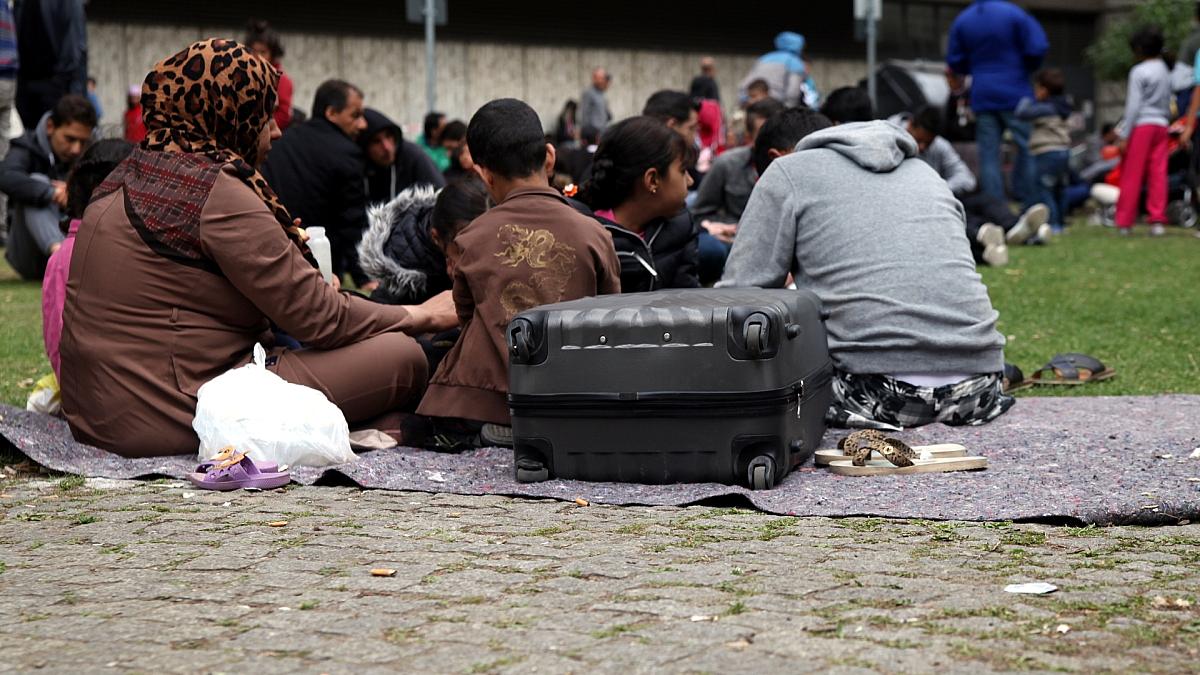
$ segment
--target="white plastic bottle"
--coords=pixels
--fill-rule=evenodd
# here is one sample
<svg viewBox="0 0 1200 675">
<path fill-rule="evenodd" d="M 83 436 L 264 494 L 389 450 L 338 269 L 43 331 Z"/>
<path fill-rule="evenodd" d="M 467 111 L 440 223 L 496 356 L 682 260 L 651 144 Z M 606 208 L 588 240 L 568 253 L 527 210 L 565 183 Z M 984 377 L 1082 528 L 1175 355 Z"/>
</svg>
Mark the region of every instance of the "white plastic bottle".
<svg viewBox="0 0 1200 675">
<path fill-rule="evenodd" d="M 306 232 L 309 238 L 307 243 L 317 262 L 322 275 L 327 283 L 332 283 L 333 273 L 330 241 L 327 239 L 325 227 L 306 227 Z"/>
</svg>

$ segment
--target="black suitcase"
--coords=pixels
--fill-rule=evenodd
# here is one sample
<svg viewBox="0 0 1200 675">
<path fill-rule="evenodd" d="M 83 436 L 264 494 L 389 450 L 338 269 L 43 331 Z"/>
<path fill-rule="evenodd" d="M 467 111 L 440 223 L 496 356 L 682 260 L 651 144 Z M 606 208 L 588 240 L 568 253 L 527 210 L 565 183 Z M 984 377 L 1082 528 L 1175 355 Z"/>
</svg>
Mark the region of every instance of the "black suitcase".
<svg viewBox="0 0 1200 675">
<path fill-rule="evenodd" d="M 517 315 L 506 330 L 510 359 L 510 404 L 515 445 L 517 481 L 530 482 L 555 478 L 648 483 L 699 482 L 740 483 L 759 490 L 772 487 L 814 451 L 825 430 L 824 416 L 830 402 L 832 369 L 819 299 L 808 291 L 747 289 L 690 289 L 595 297 L 539 307 Z"/>
</svg>

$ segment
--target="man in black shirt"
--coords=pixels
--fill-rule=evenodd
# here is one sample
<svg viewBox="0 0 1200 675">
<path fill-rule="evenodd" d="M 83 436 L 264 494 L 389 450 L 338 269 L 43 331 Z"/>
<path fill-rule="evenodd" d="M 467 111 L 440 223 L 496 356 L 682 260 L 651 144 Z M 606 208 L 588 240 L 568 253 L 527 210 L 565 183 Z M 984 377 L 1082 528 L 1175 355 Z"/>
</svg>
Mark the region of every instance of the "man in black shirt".
<svg viewBox="0 0 1200 675">
<path fill-rule="evenodd" d="M 303 227 L 324 226 L 331 244 L 334 274 L 339 277 L 348 271 L 359 288 L 370 293 L 376 283 L 369 280 L 359 267 L 356 248 L 368 223 L 366 214 L 367 194 L 364 185 L 365 166 L 363 152 L 354 140 L 367 128 L 361 90 L 343 80 L 328 80 L 319 86 L 314 98 L 312 118 L 300 126 L 293 125 L 273 147 L 263 168 L 263 175 L 293 216 L 300 219 Z"/>
</svg>

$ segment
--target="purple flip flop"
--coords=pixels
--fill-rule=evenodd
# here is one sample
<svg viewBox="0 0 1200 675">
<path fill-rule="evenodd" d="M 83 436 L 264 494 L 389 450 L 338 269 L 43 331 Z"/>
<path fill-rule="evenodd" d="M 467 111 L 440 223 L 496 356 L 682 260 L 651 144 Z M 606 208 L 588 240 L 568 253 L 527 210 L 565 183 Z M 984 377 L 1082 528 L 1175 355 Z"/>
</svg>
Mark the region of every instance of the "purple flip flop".
<svg viewBox="0 0 1200 675">
<path fill-rule="evenodd" d="M 198 488 L 210 490 L 227 491 L 246 488 L 271 489 L 282 487 L 291 482 L 290 475 L 286 472 L 265 472 L 246 455 L 241 454 L 214 465 L 205 473 L 192 473 L 188 475 L 189 480 Z"/>
<path fill-rule="evenodd" d="M 195 470 L 195 473 L 202 474 L 206 474 L 219 464 L 225 460 L 214 458 L 198 465 Z M 255 466 L 263 473 L 278 473 L 279 471 L 277 464 L 273 462 L 255 462 Z"/>
</svg>

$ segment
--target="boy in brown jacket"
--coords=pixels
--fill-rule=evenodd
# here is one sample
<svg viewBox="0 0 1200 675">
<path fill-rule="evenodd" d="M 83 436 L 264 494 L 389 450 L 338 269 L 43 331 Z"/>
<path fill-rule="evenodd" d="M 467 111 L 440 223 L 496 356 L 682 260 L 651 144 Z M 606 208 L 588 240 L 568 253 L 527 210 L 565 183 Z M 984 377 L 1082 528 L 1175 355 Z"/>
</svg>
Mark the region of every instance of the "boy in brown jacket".
<svg viewBox="0 0 1200 675">
<path fill-rule="evenodd" d="M 467 134 L 468 150 L 496 205 L 465 227 L 453 240 L 444 243 L 453 282 L 453 295 L 462 327 L 461 337 L 437 369 L 417 412 L 432 419 L 433 429 L 439 446 L 450 447 L 473 444 L 463 440 L 479 429 L 482 444 L 511 443 L 510 416 L 507 404 L 508 378 L 505 330 L 515 314 L 536 306 L 620 291 L 620 267 L 611 238 L 598 222 L 577 212 L 547 181 L 555 162 L 555 149 L 545 141 L 541 122 L 532 108 L 517 99 L 498 99 L 485 104 L 471 119 Z"/>
</svg>

